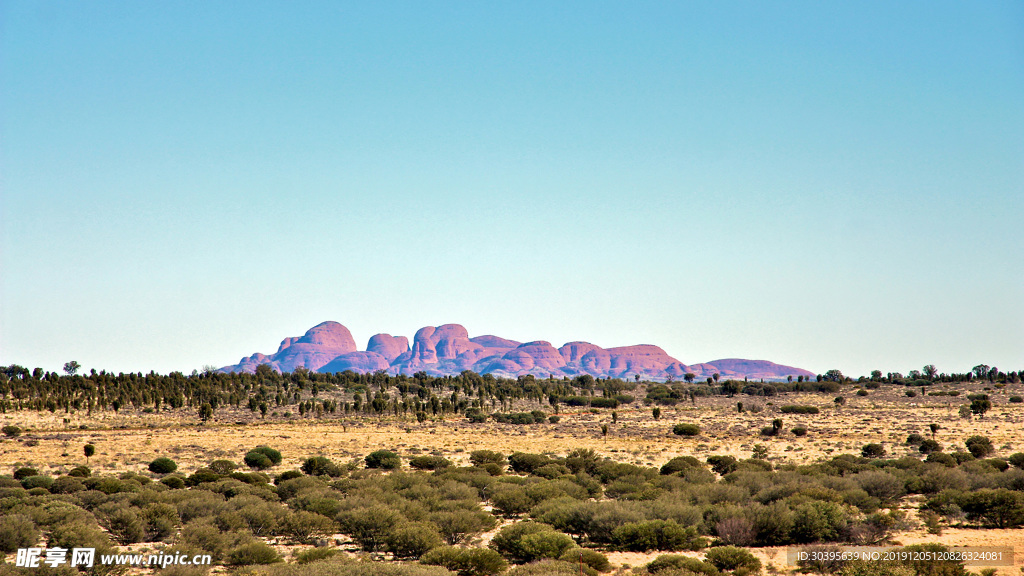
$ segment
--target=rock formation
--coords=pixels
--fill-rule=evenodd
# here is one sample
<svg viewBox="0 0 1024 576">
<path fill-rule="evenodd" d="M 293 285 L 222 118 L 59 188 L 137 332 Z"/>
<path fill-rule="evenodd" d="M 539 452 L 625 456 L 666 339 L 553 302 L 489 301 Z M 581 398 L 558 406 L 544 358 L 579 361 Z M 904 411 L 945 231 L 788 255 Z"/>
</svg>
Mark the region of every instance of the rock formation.
<svg viewBox="0 0 1024 576">
<path fill-rule="evenodd" d="M 471 337 L 465 327 L 455 324 L 421 328 L 415 335 L 411 348 L 407 337 L 378 334 L 370 338 L 365 351 L 359 351 L 348 329 L 336 322 L 324 322 L 306 332 L 303 336 L 283 339 L 277 352 L 269 356 L 258 353 L 242 359 L 238 364 L 221 368 L 225 372 L 253 372 L 261 364 L 268 364 L 277 371 L 290 372 L 301 366 L 314 371 L 334 373 L 349 370 L 360 373 L 383 371 L 393 374 L 411 374 L 422 371 L 432 375 L 457 374 L 467 369 L 482 374 L 511 377 L 529 374 L 539 377 L 572 377 L 586 374 L 601 378 L 633 378 L 638 375 L 643 379 L 652 380 L 684 379 L 688 373 L 699 379 L 711 377 L 717 373 L 721 379 L 738 378 L 778 380 L 793 376 L 814 376 L 809 371 L 762 360 L 726 359 L 690 365 L 684 364 L 655 345 L 636 345 L 605 349 L 592 343 L 577 341 L 567 343 L 557 349 L 549 342 L 541 340 L 521 343 L 491 335 Z"/>
</svg>

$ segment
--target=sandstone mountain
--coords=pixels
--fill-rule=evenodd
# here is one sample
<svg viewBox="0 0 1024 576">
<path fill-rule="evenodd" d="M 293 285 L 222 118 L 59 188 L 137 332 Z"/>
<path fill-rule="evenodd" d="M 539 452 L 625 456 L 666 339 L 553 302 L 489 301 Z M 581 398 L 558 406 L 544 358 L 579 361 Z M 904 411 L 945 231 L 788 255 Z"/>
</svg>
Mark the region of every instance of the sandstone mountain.
<svg viewBox="0 0 1024 576">
<path fill-rule="evenodd" d="M 221 368 L 222 372 L 253 372 L 261 363 L 281 372 L 290 372 L 301 366 L 314 371 L 332 373 L 350 370 L 361 373 L 383 370 L 391 374 L 412 374 L 422 371 L 432 375 L 456 374 L 465 370 L 508 377 L 530 374 L 540 377 L 572 377 L 586 374 L 602 378 L 633 378 L 637 375 L 646 380 L 682 380 L 690 372 L 700 381 L 719 373 L 720 378 L 777 380 L 800 376 L 815 376 L 812 372 L 763 360 L 724 359 L 688 365 L 670 356 L 660 347 L 646 344 L 605 349 L 592 343 L 575 341 L 556 348 L 549 342 L 541 340 L 522 343 L 492 335 L 470 337 L 465 327 L 455 324 L 421 328 L 415 335 L 411 347 L 406 337 L 378 334 L 371 337 L 365 351 L 359 351 L 349 330 L 339 323 L 328 321 L 313 327 L 302 336 L 283 339 L 276 354 L 268 355 L 257 353 L 242 359 L 238 364 Z"/>
</svg>

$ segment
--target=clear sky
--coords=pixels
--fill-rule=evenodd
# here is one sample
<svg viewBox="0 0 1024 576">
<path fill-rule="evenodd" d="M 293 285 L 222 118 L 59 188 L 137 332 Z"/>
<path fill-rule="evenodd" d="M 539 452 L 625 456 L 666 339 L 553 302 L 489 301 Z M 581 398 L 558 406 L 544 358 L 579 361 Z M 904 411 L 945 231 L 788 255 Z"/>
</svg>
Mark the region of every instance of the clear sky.
<svg viewBox="0 0 1024 576">
<path fill-rule="evenodd" d="M 859 376 L 873 370 L 909 372 L 931 362 L 944 372 L 964 372 L 980 362 L 1006 369 L 1024 369 L 1024 3 L 1018 2 L 272 2 L 65 2 L 0 0 L 0 362 L 57 370 L 69 359 L 95 369 L 167 372 L 230 364 L 329 319 L 347 325 L 361 347 L 378 331 L 409 336 L 425 324 L 462 323 L 472 335 L 493 334 L 518 340 L 589 341 L 605 347 L 653 342 L 686 364 L 737 356 Z"/>
</svg>

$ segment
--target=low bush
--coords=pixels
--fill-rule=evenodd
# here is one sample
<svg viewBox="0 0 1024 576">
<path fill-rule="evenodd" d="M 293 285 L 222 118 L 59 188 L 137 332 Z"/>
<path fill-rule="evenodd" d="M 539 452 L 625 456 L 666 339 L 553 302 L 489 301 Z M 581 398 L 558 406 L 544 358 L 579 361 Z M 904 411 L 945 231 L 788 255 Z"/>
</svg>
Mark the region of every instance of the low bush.
<svg viewBox="0 0 1024 576">
<path fill-rule="evenodd" d="M 718 576 L 719 570 L 713 565 L 695 558 L 686 556 L 669 554 L 656 557 L 653 561 L 647 564 L 646 568 L 649 574 L 656 574 L 663 571 L 671 571 L 671 573 L 678 573 L 689 576 L 689 574 L 709 576 Z"/>
<path fill-rule="evenodd" d="M 460 576 L 495 576 L 507 569 L 508 563 L 498 552 L 485 548 L 462 548 L 451 546 L 441 546 L 430 550 L 419 559 L 422 564 L 441 566 L 456 573 Z"/>
<path fill-rule="evenodd" d="M 598 572 L 607 572 L 611 570 L 611 565 L 606 555 L 598 551 L 587 548 L 580 548 L 579 547 L 569 549 L 558 558 L 563 562 L 576 563 L 581 562 Z"/>
<path fill-rule="evenodd" d="M 396 559 L 403 559 L 418 558 L 431 549 L 443 545 L 436 528 L 431 524 L 423 522 L 401 524 L 393 529 L 386 535 L 385 540 L 387 550 L 392 553 Z"/>
<path fill-rule="evenodd" d="M 617 549 L 638 552 L 646 552 L 652 550 L 678 551 L 683 550 L 698 550 L 707 546 L 707 540 L 699 535 L 695 527 L 691 526 L 683 526 L 672 520 L 649 520 L 642 522 L 626 523 L 614 529 L 612 533 L 612 543 Z"/>
<path fill-rule="evenodd" d="M 328 559 L 338 554 L 339 550 L 331 548 L 322 547 L 320 548 L 312 548 L 299 553 L 296 558 L 296 562 L 299 564 L 305 564 Z"/>
<path fill-rule="evenodd" d="M 451 462 L 447 459 L 440 456 L 424 455 L 411 458 L 409 464 L 411 468 L 422 470 L 438 470 L 451 466 Z"/>
<path fill-rule="evenodd" d="M 976 458 L 982 458 L 991 454 L 994 452 L 994 448 L 989 438 L 979 435 L 969 437 L 965 441 L 965 445 L 970 453 Z"/>
<path fill-rule="evenodd" d="M 155 474 L 168 474 L 177 471 L 177 464 L 171 459 L 167 457 L 158 457 L 151 462 L 148 466 L 149 471 Z"/>
<path fill-rule="evenodd" d="M 7 437 L 12 438 L 20 436 L 22 434 L 22 430 L 19 426 L 13 425 L 7 425 L 0 428 L 0 432 L 1 432 Z"/>
<path fill-rule="evenodd" d="M 281 562 L 281 558 L 274 548 L 260 541 L 254 541 L 240 546 L 232 550 L 228 555 L 227 559 L 228 563 L 235 566 L 256 565 L 263 565 Z"/>
<path fill-rule="evenodd" d="M 559 558 L 567 550 L 574 546 L 574 542 L 570 536 L 556 531 L 548 525 L 534 522 L 522 522 L 503 527 L 494 537 L 489 546 L 513 563 L 524 563 L 546 558 L 553 559 Z"/>
<path fill-rule="evenodd" d="M 224 475 L 228 475 L 235 471 L 238 467 L 234 462 L 224 459 L 219 459 L 211 462 L 207 467 L 216 474 Z"/>
<path fill-rule="evenodd" d="M 701 432 L 700 428 L 698 425 L 690 423 L 679 423 L 674 426 L 672 430 L 673 434 L 684 436 L 698 436 Z"/>
<path fill-rule="evenodd" d="M 861 455 L 866 458 L 877 458 L 885 455 L 886 451 L 883 445 L 879 443 L 870 443 L 864 445 L 861 450 Z"/>
<path fill-rule="evenodd" d="M 819 408 L 815 406 L 797 405 L 785 405 L 780 407 L 780 412 L 788 414 L 817 414 L 820 412 Z"/>
<path fill-rule="evenodd" d="M 258 446 L 246 453 L 243 460 L 247 466 L 261 470 L 269 468 L 280 464 L 282 460 L 282 455 L 278 450 L 265 446 Z"/>
<path fill-rule="evenodd" d="M 6 516 L 0 524 L 0 552 L 7 554 L 16 552 L 20 548 L 26 548 L 32 546 L 38 541 L 40 532 L 30 517 L 22 514 L 11 514 Z"/>
<path fill-rule="evenodd" d="M 470 462 L 475 466 L 482 466 L 489 463 L 496 464 L 503 467 L 507 465 L 507 458 L 501 453 L 488 450 L 475 450 L 470 453 Z"/>
<path fill-rule="evenodd" d="M 345 475 L 345 470 L 326 457 L 322 456 L 317 456 L 306 459 L 301 466 L 301 470 L 306 474 L 312 476 L 320 476 L 339 477 Z"/>
<path fill-rule="evenodd" d="M 790 430 L 794 436 L 801 437 L 806 436 L 807 432 L 807 428 L 800 426 L 794 428 Z"/>
<path fill-rule="evenodd" d="M 186 483 L 181 477 L 177 476 L 167 476 L 159 481 L 166 486 L 171 489 L 181 489 L 186 487 Z"/>
<path fill-rule="evenodd" d="M 13 475 L 14 479 L 20 481 L 32 476 L 37 476 L 40 474 L 38 469 L 30 467 L 22 467 L 15 470 Z"/>
<path fill-rule="evenodd" d="M 681 456 L 672 459 L 660 468 L 660 475 L 666 475 L 675 474 L 691 468 L 702 468 L 701 464 L 695 457 L 689 456 Z"/>
<path fill-rule="evenodd" d="M 742 569 L 747 573 L 758 573 L 761 569 L 761 563 L 755 556 L 745 549 L 733 546 L 725 546 L 721 547 L 711 548 L 706 555 L 706 561 L 720 570 L 725 571 L 734 572 Z"/>
<path fill-rule="evenodd" d="M 401 467 L 401 459 L 397 454 L 388 450 L 378 450 L 371 453 L 364 458 L 365 463 L 367 468 L 383 469 L 387 470 L 396 469 Z"/>
<path fill-rule="evenodd" d="M 22 479 L 22 485 L 25 489 L 30 490 L 34 488 L 41 488 L 47 491 L 49 491 L 54 482 L 52 477 L 41 475 L 35 475 Z"/>
<path fill-rule="evenodd" d="M 708 465 L 711 465 L 713 471 L 720 475 L 724 475 L 735 470 L 738 466 L 738 460 L 734 457 L 726 455 L 714 455 L 707 458 Z"/>
</svg>

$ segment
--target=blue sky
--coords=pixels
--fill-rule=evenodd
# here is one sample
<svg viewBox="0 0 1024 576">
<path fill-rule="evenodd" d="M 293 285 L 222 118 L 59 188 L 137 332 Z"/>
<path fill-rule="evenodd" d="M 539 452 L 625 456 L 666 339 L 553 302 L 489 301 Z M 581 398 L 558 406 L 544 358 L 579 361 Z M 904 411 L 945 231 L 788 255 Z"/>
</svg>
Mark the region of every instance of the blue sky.
<svg viewBox="0 0 1024 576">
<path fill-rule="evenodd" d="M 654 342 L 686 364 L 726 357 L 767 359 L 820 372 L 910 371 L 932 362 L 943 372 L 962 372 L 979 363 L 1024 369 L 1024 5 L 1018 2 L 711 3 L 247 2 L 1 2 L 0 13 L 0 362 L 55 369 L 73 358 L 87 368 L 166 372 L 233 363 L 327 319 L 347 325 L 361 346 L 377 331 L 411 336 L 419 327 L 457 321 L 475 335 L 491 333 L 519 340 L 590 341 L 605 347 Z"/>
</svg>

